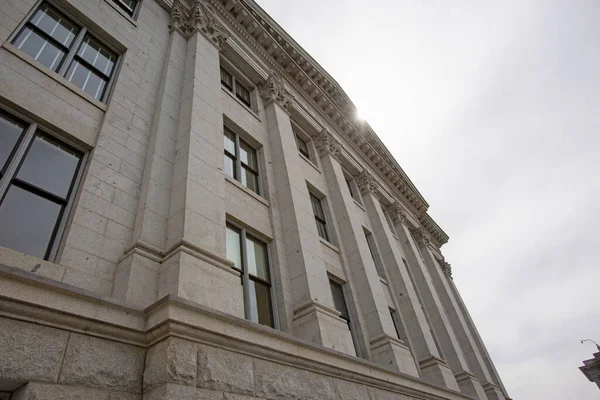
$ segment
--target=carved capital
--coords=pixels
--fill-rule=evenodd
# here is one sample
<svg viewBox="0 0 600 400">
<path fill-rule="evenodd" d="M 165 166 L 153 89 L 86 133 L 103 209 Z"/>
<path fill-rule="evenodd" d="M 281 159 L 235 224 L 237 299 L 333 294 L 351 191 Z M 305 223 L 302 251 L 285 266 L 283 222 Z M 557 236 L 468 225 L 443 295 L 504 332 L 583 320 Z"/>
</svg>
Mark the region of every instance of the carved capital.
<svg viewBox="0 0 600 400">
<path fill-rule="evenodd" d="M 272 102 L 275 102 L 281 106 L 285 111 L 289 113 L 295 99 L 286 89 L 283 79 L 278 75 L 272 72 L 266 80 L 266 81 L 259 85 L 259 92 L 266 105 Z"/>
<path fill-rule="evenodd" d="M 388 212 L 392 220 L 393 221 L 399 223 L 406 224 L 406 223 L 408 216 L 403 207 L 401 206 L 397 203 L 393 203 L 387 207 Z"/>
<path fill-rule="evenodd" d="M 431 239 L 429 235 L 423 228 L 420 228 L 415 231 L 415 235 L 414 236 L 417 242 L 417 244 L 421 247 L 429 247 L 431 244 Z"/>
<path fill-rule="evenodd" d="M 210 40 L 220 48 L 225 41 L 230 35 L 229 31 L 223 26 L 215 16 L 212 10 L 206 0 L 195 0 L 190 13 L 189 24 L 190 35 L 191 34 L 197 31 L 202 33 Z"/>
<path fill-rule="evenodd" d="M 341 152 L 341 144 L 325 129 L 323 129 L 320 135 L 315 142 L 318 150 L 321 155 L 329 154 L 335 158 L 338 159 Z"/>
<path fill-rule="evenodd" d="M 359 188 L 362 193 L 370 192 L 371 193 L 375 193 L 379 190 L 379 186 L 377 182 L 373 176 L 365 169 L 359 177 L 358 177 L 357 181 Z"/>
<path fill-rule="evenodd" d="M 171 9 L 170 16 L 169 30 L 172 32 L 173 30 L 177 30 L 185 36 L 187 35 L 186 30 L 187 32 L 187 26 L 186 28 L 187 21 L 184 16 L 183 9 L 180 0 L 174 0 L 173 5 Z"/>
<path fill-rule="evenodd" d="M 447 262 L 444 260 L 440 262 L 441 267 L 444 274 L 444 275 L 450 279 L 452 279 L 452 272 L 451 265 Z"/>
</svg>

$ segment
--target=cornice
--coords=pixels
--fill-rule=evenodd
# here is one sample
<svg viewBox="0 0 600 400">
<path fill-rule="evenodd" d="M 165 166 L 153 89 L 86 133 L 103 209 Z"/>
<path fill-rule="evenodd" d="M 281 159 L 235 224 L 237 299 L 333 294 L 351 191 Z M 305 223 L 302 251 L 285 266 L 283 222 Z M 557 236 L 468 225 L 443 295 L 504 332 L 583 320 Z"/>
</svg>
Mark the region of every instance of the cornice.
<svg viewBox="0 0 600 400">
<path fill-rule="evenodd" d="M 425 213 L 418 217 L 419 222 L 423 227 L 431 236 L 436 247 L 440 248 L 444 244 L 448 242 L 449 238 L 448 236 L 431 217 L 431 216 Z"/>
</svg>

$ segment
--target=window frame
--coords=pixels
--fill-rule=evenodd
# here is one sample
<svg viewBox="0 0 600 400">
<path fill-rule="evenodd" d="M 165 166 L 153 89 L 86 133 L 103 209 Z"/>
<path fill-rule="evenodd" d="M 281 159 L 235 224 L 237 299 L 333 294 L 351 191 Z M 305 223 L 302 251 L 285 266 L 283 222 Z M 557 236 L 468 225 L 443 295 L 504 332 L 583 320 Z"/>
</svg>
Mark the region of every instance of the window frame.
<svg viewBox="0 0 600 400">
<path fill-rule="evenodd" d="M 363 227 L 363 230 L 369 251 L 379 277 L 385 279 L 386 279 L 385 274 L 385 269 L 374 237 L 372 233 Z"/>
<path fill-rule="evenodd" d="M 232 68 L 227 68 L 229 67 L 223 65 L 223 61 L 220 64 L 220 71 L 224 71 L 230 76 L 232 81 L 231 86 L 224 82 L 220 74 L 220 80 L 222 88 L 226 90 L 236 99 L 240 101 L 243 105 L 249 109 L 254 112 L 254 103 L 253 94 L 254 88 L 249 88 L 250 84 L 246 83 L 247 80 L 243 78 L 239 78 L 237 74 L 231 72 Z M 238 91 L 237 89 L 238 85 L 248 92 L 248 102 L 241 96 L 238 95 Z"/>
<path fill-rule="evenodd" d="M 380 202 L 380 206 L 385 219 L 391 232 L 393 236 L 397 239 L 397 234 L 396 229 L 389 213 L 386 207 L 381 203 Z"/>
<path fill-rule="evenodd" d="M 237 181 L 240 185 L 262 197 L 263 197 L 263 189 L 259 155 L 259 149 L 247 140 L 244 140 L 236 130 L 232 129 L 226 125 L 224 125 L 224 131 L 223 136 L 227 137 L 226 133 L 230 133 L 234 138 L 234 146 L 235 154 L 233 154 L 224 147 L 224 157 L 228 157 L 234 161 L 234 176 L 232 177 L 224 171 L 226 176 Z M 256 170 L 242 161 L 240 152 L 242 143 L 252 149 L 256 158 Z M 241 177 L 244 170 L 248 170 L 257 178 L 257 192 L 242 183 Z"/>
<path fill-rule="evenodd" d="M 268 286 L 269 290 L 271 310 L 271 328 L 279 330 L 280 324 L 276 299 L 276 295 L 275 286 L 273 280 L 274 274 L 270 254 L 270 244 L 265 241 L 258 235 L 252 232 L 249 232 L 247 228 L 228 219 L 226 221 L 226 230 L 230 229 L 239 233 L 240 241 L 240 254 L 241 268 L 233 267 L 234 270 L 240 272 L 244 303 L 244 315 L 247 320 L 262 325 L 257 321 L 252 321 L 251 316 L 249 283 L 252 281 Z M 248 254 L 246 241 L 248 237 L 259 242 L 265 246 L 265 253 L 267 264 L 267 271 L 269 278 L 269 282 L 257 276 L 251 275 L 246 266 L 248 262 L 247 257 Z"/>
<path fill-rule="evenodd" d="M 390 314 L 391 319 L 393 323 L 394 328 L 396 335 L 399 340 L 404 340 L 403 337 L 404 336 L 403 329 L 401 329 L 401 321 L 398 320 L 399 316 L 397 310 L 393 309 L 394 308 L 388 306 L 388 307 Z"/>
<path fill-rule="evenodd" d="M 24 54 L 34 62 L 42 66 L 44 69 L 56 74 L 70 85 L 75 86 L 84 96 L 107 105 L 110 96 L 120 68 L 123 56 L 123 52 L 117 49 L 111 44 L 104 40 L 100 39 L 98 35 L 86 25 L 80 22 L 80 19 L 76 18 L 68 11 L 57 5 L 54 0 L 38 0 L 38 1 L 8 38 L 7 42 L 18 51 Z M 58 69 L 52 69 L 36 59 L 20 48 L 14 43 L 16 39 L 25 28 L 34 25 L 30 22 L 35 14 L 43 5 L 47 5 L 51 9 L 63 16 L 71 23 L 80 28 L 69 47 L 59 44 L 59 46 L 65 53 L 64 57 Z M 97 99 L 76 84 L 70 81 L 67 77 L 67 73 L 77 54 L 84 40 L 87 35 L 116 56 L 114 63 L 113 69 L 104 89 L 101 98 Z M 34 31 L 42 36 L 46 41 L 54 45 L 58 44 L 56 40 L 37 27 Z M 93 66 L 89 66 L 89 63 L 83 60 L 86 67 L 93 73 L 98 70 Z M 82 60 L 82 56 L 78 56 L 78 60 Z"/>
<path fill-rule="evenodd" d="M 325 212 L 325 208 L 323 205 L 323 198 L 319 198 L 316 194 L 309 190 L 309 194 L 315 220 L 319 237 L 329 243 L 334 244 L 331 233 L 328 227 L 327 220 L 327 216 Z M 318 228 L 321 226 L 323 227 L 325 238 L 321 234 L 321 230 Z M 322 216 L 317 215 L 317 210 L 315 205 L 318 205 L 319 210 Z"/>
<path fill-rule="evenodd" d="M 17 187 L 39 196 L 47 200 L 59 204 L 55 201 L 58 196 L 27 182 L 23 183 L 16 176 L 21 167 L 37 136 L 49 138 L 51 142 L 56 142 L 71 151 L 80 153 L 80 158 L 70 186 L 62 205 L 43 259 L 50 262 L 55 262 L 64 239 L 67 224 L 71 218 L 76 199 L 81 187 L 84 171 L 88 162 L 89 152 L 71 141 L 62 137 L 46 127 L 12 109 L 3 106 L 0 110 L 0 114 L 23 124 L 24 128 L 22 133 L 7 161 L 6 168 L 0 179 L 0 208 L 14 180 L 18 180 Z"/>
<path fill-rule="evenodd" d="M 362 358 L 362 353 L 360 345 L 358 339 L 358 335 L 356 331 L 356 327 L 348 309 L 347 294 L 347 287 L 346 283 L 334 276 L 328 273 L 327 274 L 330 286 L 330 291 L 332 296 L 333 308 L 340 313 L 339 317 L 347 323 L 352 338 L 355 351 L 357 357 Z M 338 309 L 335 304 L 335 300 L 333 288 L 334 285 L 340 288 L 341 290 L 343 305 L 347 315 L 347 319 L 343 316 L 344 312 Z"/>
<path fill-rule="evenodd" d="M 107 0 L 110 1 L 114 4 L 128 16 L 134 20 L 136 20 L 143 0 L 133 0 L 137 3 L 136 4 L 133 10 L 131 10 L 131 14 L 128 10 L 130 10 L 128 6 L 124 4 L 123 0 Z"/>
<path fill-rule="evenodd" d="M 343 170 L 344 180 L 345 180 L 348 191 L 351 197 L 355 202 L 361 206 L 363 205 L 359 189 L 355 179 L 351 174 L 344 169 Z"/>
</svg>

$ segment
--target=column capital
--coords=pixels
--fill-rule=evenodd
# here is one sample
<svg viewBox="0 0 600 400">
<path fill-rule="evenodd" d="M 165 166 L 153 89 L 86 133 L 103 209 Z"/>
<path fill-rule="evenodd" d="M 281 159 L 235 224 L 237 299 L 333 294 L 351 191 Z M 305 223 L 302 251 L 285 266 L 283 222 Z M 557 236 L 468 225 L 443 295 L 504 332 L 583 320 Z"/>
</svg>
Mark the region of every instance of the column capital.
<svg viewBox="0 0 600 400">
<path fill-rule="evenodd" d="M 379 191 L 379 185 L 378 183 L 371 173 L 364 169 L 363 171 L 357 180 L 358 185 L 361 193 L 375 193 Z"/>
<path fill-rule="evenodd" d="M 431 238 L 429 235 L 423 227 L 419 228 L 414 231 L 415 235 L 414 235 L 417 242 L 420 247 L 429 247 L 431 244 Z"/>
<path fill-rule="evenodd" d="M 405 210 L 401 205 L 396 202 L 387 207 L 388 212 L 392 220 L 392 221 L 397 222 L 402 224 L 406 224 L 408 217 L 408 215 Z"/>
<path fill-rule="evenodd" d="M 323 128 L 320 134 L 315 143 L 321 155 L 329 154 L 335 158 L 339 160 L 339 156 L 341 152 L 341 145 L 331 134 L 327 129 Z"/>
<path fill-rule="evenodd" d="M 188 19 L 184 15 L 184 8 L 181 3 L 181 0 L 174 0 L 173 5 L 171 9 L 170 16 L 171 17 L 169 27 L 170 31 L 178 30 L 186 39 L 196 32 L 200 32 L 212 42 L 216 46 L 220 49 L 222 45 L 230 35 L 227 29 L 216 17 L 209 4 L 204 0 L 195 0 L 189 13 Z"/>
<path fill-rule="evenodd" d="M 268 78 L 258 87 L 260 95 L 264 101 L 266 106 L 272 102 L 275 102 L 285 110 L 289 114 L 292 106 L 295 99 L 293 95 L 286 89 L 284 81 L 281 77 L 273 72 L 272 71 Z"/>
<path fill-rule="evenodd" d="M 443 259 L 440 263 L 442 270 L 445 276 L 450 279 L 454 279 L 452 277 L 452 273 L 451 264 L 450 264 L 444 260 Z"/>
</svg>

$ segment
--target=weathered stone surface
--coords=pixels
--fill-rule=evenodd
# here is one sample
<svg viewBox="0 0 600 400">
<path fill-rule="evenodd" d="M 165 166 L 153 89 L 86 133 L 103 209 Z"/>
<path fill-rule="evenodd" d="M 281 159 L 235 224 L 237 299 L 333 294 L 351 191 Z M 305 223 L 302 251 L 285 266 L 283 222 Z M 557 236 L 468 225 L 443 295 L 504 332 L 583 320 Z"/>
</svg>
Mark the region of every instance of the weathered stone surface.
<svg viewBox="0 0 600 400">
<path fill-rule="evenodd" d="M 400 394 L 382 390 L 371 387 L 368 387 L 369 399 L 374 400 L 411 400 L 411 398 L 405 395 Z"/>
<path fill-rule="evenodd" d="M 252 358 L 247 356 L 222 349 L 214 347 L 201 345 L 198 352 L 198 387 L 237 393 L 248 394 L 252 394 L 254 389 L 254 371 Z"/>
<path fill-rule="evenodd" d="M 224 399 L 227 400 L 260 400 L 260 398 L 249 396 L 237 394 L 228 393 L 224 393 Z"/>
<path fill-rule="evenodd" d="M 155 385 L 159 385 L 169 383 L 175 383 L 185 385 L 196 386 L 197 356 L 197 344 L 177 338 L 171 337 L 157 344 L 150 349 L 147 354 L 144 375 L 144 388 Z"/>
<path fill-rule="evenodd" d="M 133 346 L 77 334 L 71 333 L 63 364 L 63 368 L 59 378 L 59 383 L 108 389 L 115 391 L 122 391 L 136 393 L 140 393 L 142 384 L 142 371 L 144 363 L 144 349 Z"/>
<path fill-rule="evenodd" d="M 110 393 L 107 391 L 85 387 L 51 384 L 34 383 L 32 382 L 19 389 L 12 397 L 15 400 L 109 400 Z M 128 400 L 130 398 L 122 398 Z"/>
<path fill-rule="evenodd" d="M 142 396 L 139 394 L 128 393 L 122 392 L 112 392 L 111 394 L 110 392 L 110 396 L 109 400 L 142 400 Z"/>
<path fill-rule="evenodd" d="M 164 384 L 155 387 L 148 392 L 144 394 L 144 400 L 223 400 L 223 392 L 217 391 L 199 389 L 195 387 L 172 384 Z"/>
<path fill-rule="evenodd" d="M 255 362 L 255 395 L 272 399 L 322 400 L 336 398 L 333 383 L 331 378 L 308 371 L 266 361 L 257 359 Z"/>
<path fill-rule="evenodd" d="M 61 363 L 67 344 L 68 332 L 61 330 L 9 319 L 0 318 L 0 377 L 5 381 L 15 381 L 15 388 L 28 381 L 37 381 L 56 382 L 59 375 Z"/>
<path fill-rule="evenodd" d="M 344 380 L 337 379 L 333 379 L 333 383 L 335 391 L 335 399 L 346 400 L 362 400 L 369 399 L 367 389 L 365 385 L 356 384 L 356 383 Z"/>
</svg>

